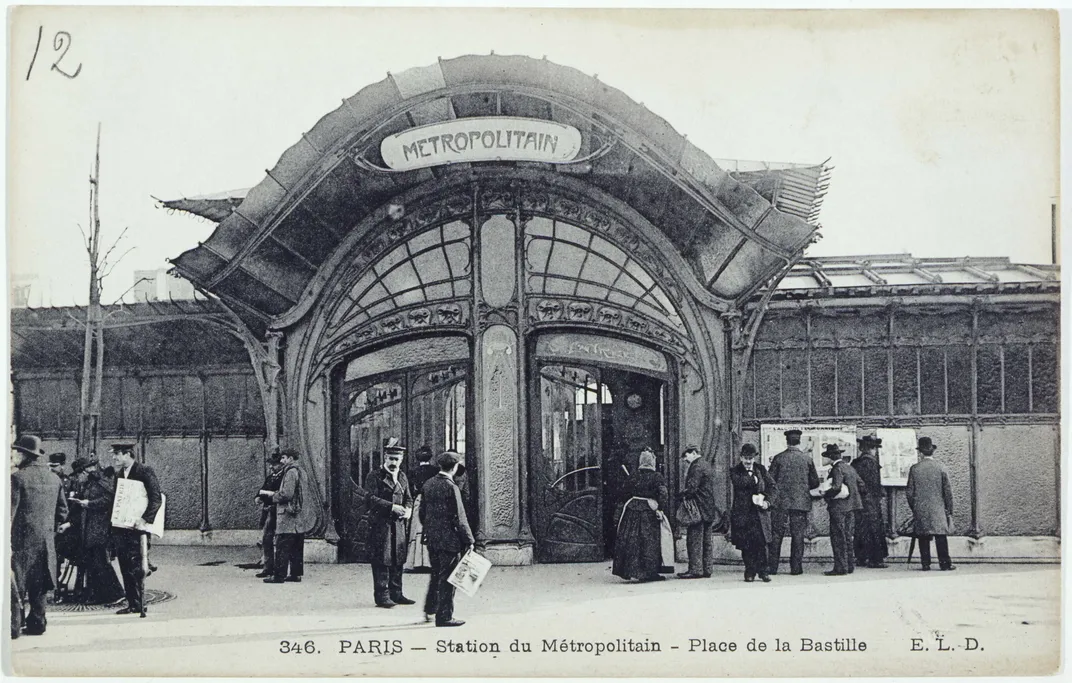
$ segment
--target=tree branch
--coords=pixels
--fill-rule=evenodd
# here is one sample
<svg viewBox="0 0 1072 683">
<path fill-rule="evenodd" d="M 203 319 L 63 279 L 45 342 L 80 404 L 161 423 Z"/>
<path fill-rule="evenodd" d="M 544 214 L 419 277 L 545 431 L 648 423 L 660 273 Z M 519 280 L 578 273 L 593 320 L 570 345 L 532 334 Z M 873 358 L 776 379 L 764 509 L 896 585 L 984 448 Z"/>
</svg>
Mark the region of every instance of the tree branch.
<svg viewBox="0 0 1072 683">
<path fill-rule="evenodd" d="M 101 267 L 108 265 L 108 258 L 112 252 L 118 245 L 125 235 L 130 226 L 126 226 L 123 230 L 112 244 L 106 251 L 99 261 Z"/>
</svg>

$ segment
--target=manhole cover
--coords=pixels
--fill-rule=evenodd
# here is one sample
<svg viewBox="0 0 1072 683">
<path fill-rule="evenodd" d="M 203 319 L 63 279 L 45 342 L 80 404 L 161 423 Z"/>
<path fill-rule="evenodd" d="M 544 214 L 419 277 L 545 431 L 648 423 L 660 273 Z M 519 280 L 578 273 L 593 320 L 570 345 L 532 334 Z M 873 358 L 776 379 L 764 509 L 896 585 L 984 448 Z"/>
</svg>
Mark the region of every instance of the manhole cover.
<svg viewBox="0 0 1072 683">
<path fill-rule="evenodd" d="M 121 599 L 113 603 L 105 604 L 83 604 L 72 602 L 62 602 L 58 604 L 49 604 L 48 610 L 54 612 L 77 612 L 100 611 L 113 611 L 125 605 L 125 599 Z M 162 603 L 175 599 L 174 595 L 165 591 L 146 588 L 144 592 L 144 601 L 147 606 Z"/>
</svg>

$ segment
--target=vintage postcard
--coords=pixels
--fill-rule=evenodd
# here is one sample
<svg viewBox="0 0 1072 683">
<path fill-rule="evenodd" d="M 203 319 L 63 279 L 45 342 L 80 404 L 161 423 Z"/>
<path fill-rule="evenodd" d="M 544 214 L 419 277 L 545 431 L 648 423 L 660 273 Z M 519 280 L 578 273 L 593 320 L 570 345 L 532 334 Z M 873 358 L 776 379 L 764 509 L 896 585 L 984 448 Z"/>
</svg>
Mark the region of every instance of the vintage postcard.
<svg viewBox="0 0 1072 683">
<path fill-rule="evenodd" d="M 1062 667 L 1058 13 L 1051 11 L 757 11 L 608 9 L 25 7 L 8 12 L 7 265 L 11 427 L 10 635 L 4 639 L 4 671 L 21 676 L 248 677 L 868 677 L 1054 675 Z"/>
</svg>

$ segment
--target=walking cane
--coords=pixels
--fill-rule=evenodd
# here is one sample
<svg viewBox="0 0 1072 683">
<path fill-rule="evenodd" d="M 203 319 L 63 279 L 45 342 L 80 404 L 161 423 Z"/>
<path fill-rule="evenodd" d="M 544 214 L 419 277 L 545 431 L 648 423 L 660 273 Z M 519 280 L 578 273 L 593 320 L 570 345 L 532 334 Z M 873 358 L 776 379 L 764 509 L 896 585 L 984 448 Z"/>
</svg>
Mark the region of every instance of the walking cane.
<svg viewBox="0 0 1072 683">
<path fill-rule="evenodd" d="M 142 573 L 139 580 L 140 586 L 140 618 L 146 618 L 145 595 L 145 578 L 148 573 L 148 559 L 147 555 L 148 549 L 147 533 L 139 533 L 139 541 L 141 556 L 141 565 Z"/>
</svg>

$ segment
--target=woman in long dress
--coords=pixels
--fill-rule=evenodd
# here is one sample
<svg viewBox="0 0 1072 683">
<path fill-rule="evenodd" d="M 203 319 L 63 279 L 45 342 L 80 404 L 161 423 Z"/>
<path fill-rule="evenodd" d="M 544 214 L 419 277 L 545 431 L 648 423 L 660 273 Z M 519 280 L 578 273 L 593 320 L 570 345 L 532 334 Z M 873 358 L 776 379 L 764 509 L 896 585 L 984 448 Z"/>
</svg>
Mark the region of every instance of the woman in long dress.
<svg viewBox="0 0 1072 683">
<path fill-rule="evenodd" d="M 665 580 L 659 573 L 662 564 L 661 539 L 663 511 L 666 507 L 668 492 L 664 477 L 656 471 L 656 456 L 650 448 L 646 448 L 640 453 L 638 469 L 625 485 L 627 499 L 618 525 L 613 566 L 613 574 L 624 579 L 635 578 L 642 582 Z"/>
<path fill-rule="evenodd" d="M 767 548 L 771 538 L 770 505 L 774 484 L 765 467 L 756 461 L 756 448 L 750 444 L 743 444 L 740 454 L 740 462 L 730 470 L 733 498 L 731 513 L 731 541 L 742 553 L 745 566 L 744 580 L 751 583 L 757 575 L 764 582 L 769 582 Z"/>
<path fill-rule="evenodd" d="M 406 565 L 410 573 L 430 573 L 430 561 L 428 557 L 427 549 L 423 542 L 423 534 L 422 527 L 419 517 L 419 512 L 422 500 L 421 492 L 426 481 L 438 472 L 438 467 L 432 464 L 432 452 L 430 446 L 424 445 L 415 453 L 419 464 L 411 471 L 409 480 L 414 501 L 413 509 L 410 519 L 410 537 Z"/>
</svg>

